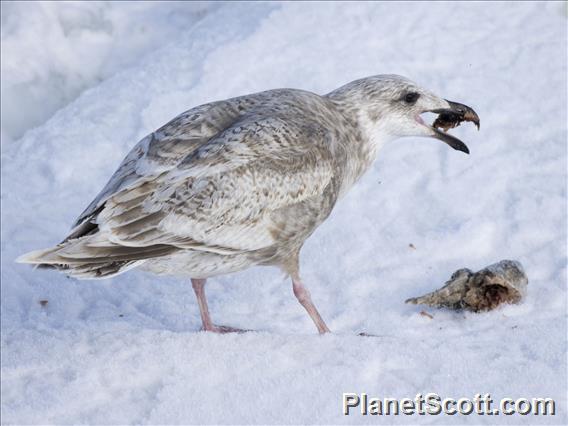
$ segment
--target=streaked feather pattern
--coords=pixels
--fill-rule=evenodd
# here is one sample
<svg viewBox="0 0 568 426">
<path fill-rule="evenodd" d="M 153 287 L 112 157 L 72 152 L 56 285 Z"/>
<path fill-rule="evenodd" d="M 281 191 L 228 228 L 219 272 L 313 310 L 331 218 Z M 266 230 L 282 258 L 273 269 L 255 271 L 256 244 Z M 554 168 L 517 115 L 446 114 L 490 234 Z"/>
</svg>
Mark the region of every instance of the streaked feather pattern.
<svg viewBox="0 0 568 426">
<path fill-rule="evenodd" d="M 343 148 L 331 130 L 331 123 L 348 125 L 343 117 L 326 98 L 299 90 L 281 89 L 199 106 L 180 115 L 139 142 L 127 156 L 101 192 L 78 218 L 68 237 L 55 248 L 31 253 L 18 259 L 23 262 L 52 265 L 80 278 L 110 276 L 136 265 L 155 270 L 153 263 L 159 266 L 159 273 L 180 273 L 179 268 L 194 276 L 208 276 L 256 264 L 278 264 L 282 258 L 298 251 L 305 239 L 330 212 L 340 191 L 342 170 L 346 165 Z M 208 265 L 196 265 L 209 261 L 217 265 L 217 271 L 211 271 Z M 167 261 L 177 265 L 175 271 L 167 271 Z M 179 266 L 180 259 L 188 258 L 187 267 Z"/>
</svg>

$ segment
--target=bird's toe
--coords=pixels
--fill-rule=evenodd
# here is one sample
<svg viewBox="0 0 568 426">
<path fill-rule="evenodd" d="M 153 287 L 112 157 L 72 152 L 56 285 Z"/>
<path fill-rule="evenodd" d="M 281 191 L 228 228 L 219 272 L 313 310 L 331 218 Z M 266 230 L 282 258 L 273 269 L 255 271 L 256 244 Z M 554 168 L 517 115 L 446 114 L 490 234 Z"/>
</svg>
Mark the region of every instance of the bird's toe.
<svg viewBox="0 0 568 426">
<path fill-rule="evenodd" d="M 214 325 L 212 326 L 201 330 L 205 331 L 223 334 L 230 333 L 243 333 L 253 331 L 251 330 L 245 329 L 241 329 L 229 326 L 221 325 Z"/>
</svg>

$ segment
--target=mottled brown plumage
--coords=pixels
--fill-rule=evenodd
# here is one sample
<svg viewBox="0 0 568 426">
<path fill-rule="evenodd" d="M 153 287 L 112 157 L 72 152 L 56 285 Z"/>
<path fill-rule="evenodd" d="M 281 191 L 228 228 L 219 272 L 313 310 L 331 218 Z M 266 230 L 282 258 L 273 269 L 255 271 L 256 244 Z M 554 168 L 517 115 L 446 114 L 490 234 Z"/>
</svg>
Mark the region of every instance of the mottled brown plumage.
<svg viewBox="0 0 568 426">
<path fill-rule="evenodd" d="M 328 216 L 337 201 L 370 166 L 383 143 L 400 136 L 418 135 L 438 137 L 436 131 L 422 122 L 418 115 L 425 111 L 450 109 L 449 103 L 399 76 L 377 76 L 355 81 L 324 96 L 293 89 L 278 89 L 203 105 L 183 113 L 139 142 L 127 156 L 101 192 L 78 218 L 68 237 L 56 247 L 23 255 L 18 261 L 53 267 L 78 278 L 107 278 L 137 266 L 156 273 L 188 276 L 193 278 L 202 313 L 207 312 L 203 291 L 204 279 L 244 269 L 254 265 L 275 265 L 290 275 L 294 282 L 294 292 L 313 318 L 320 332 L 328 331 L 300 282 L 298 260 L 302 244 Z M 445 142 L 459 146 L 460 141 L 447 134 Z M 204 318 L 204 329 L 217 330 Z M 408 93 L 417 94 L 417 99 L 410 103 Z"/>
</svg>

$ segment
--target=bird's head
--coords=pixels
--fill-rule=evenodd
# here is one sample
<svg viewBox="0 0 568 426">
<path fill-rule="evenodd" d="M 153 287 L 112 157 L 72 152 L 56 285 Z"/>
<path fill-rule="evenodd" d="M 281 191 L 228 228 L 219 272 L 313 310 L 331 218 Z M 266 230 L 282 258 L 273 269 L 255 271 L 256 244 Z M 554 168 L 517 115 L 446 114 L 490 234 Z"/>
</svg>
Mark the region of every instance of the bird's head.
<svg viewBox="0 0 568 426">
<path fill-rule="evenodd" d="M 457 126 L 464 121 L 471 121 L 479 128 L 480 121 L 478 116 L 472 108 L 462 104 L 441 98 L 403 77 L 395 75 L 379 75 L 354 81 L 330 93 L 328 97 L 337 101 L 345 107 L 355 113 L 362 131 L 375 144 L 381 145 L 387 141 L 400 137 L 409 136 L 419 136 L 436 138 L 446 143 L 453 148 L 469 154 L 469 148 L 460 140 L 446 132 L 450 129 Z M 427 112 L 439 114 L 432 125 L 428 125 L 420 115 Z"/>
</svg>

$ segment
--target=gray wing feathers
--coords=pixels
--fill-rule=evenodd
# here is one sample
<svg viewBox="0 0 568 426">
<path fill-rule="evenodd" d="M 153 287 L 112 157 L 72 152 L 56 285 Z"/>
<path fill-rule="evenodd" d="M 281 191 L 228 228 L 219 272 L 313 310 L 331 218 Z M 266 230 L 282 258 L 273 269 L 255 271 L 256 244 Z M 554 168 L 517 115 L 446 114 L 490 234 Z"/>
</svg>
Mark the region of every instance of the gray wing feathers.
<svg viewBox="0 0 568 426">
<path fill-rule="evenodd" d="M 182 249 L 228 254 L 252 251 L 268 247 L 275 243 L 273 231 L 277 227 L 272 221 L 272 213 L 322 194 L 333 177 L 333 160 L 326 130 L 298 115 L 294 120 L 282 120 L 277 117 L 246 113 L 256 103 L 244 97 L 203 106 L 184 113 L 138 143 L 125 159 L 102 191 L 80 216 L 68 239 L 55 248 L 31 253 L 19 259 L 24 262 L 63 265 L 85 276 L 103 276 L 115 274 L 145 259 L 167 255 Z"/>
<path fill-rule="evenodd" d="M 238 98 L 234 100 L 216 102 L 197 107 L 181 114 L 153 133 L 145 137 L 133 148 L 120 165 L 103 189 L 77 219 L 74 226 L 77 226 L 88 218 L 112 195 L 133 186 L 140 187 L 140 181 L 151 180 L 161 173 L 172 169 L 189 154 L 197 149 L 218 133 L 232 124 L 239 114 L 238 106 L 239 102 Z"/>
<path fill-rule="evenodd" d="M 145 189 L 130 188 L 126 196 L 121 192 L 110 198 L 96 220 L 100 228 L 114 243 L 131 246 L 145 246 L 151 244 L 167 244 L 182 248 L 217 252 L 227 254 L 264 248 L 274 243 L 270 213 L 286 206 L 299 203 L 308 198 L 321 194 L 330 181 L 332 174 L 331 156 L 328 150 L 318 148 L 316 144 L 302 144 L 284 150 L 263 134 L 247 131 L 240 132 L 240 156 L 227 155 L 227 150 L 206 150 L 207 155 L 193 156 L 194 167 L 187 167 L 185 160 L 171 172 L 162 174 L 152 181 L 144 183 Z M 224 147 L 226 135 L 221 134 L 209 143 Z M 237 150 L 234 132 L 229 143 L 231 151 Z M 146 191 L 148 195 L 141 197 L 131 197 L 132 192 L 141 193 Z"/>
</svg>

